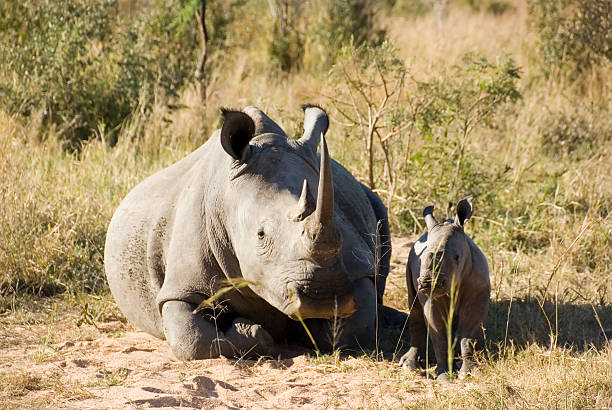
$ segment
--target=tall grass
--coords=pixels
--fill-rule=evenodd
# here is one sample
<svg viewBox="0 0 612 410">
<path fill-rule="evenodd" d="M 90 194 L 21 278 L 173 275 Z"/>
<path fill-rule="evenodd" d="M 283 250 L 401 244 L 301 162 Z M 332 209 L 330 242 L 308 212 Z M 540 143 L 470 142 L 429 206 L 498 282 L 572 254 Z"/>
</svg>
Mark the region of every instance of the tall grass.
<svg viewBox="0 0 612 410">
<path fill-rule="evenodd" d="M 602 342 L 604 334 L 594 320 L 593 309 L 599 314 L 606 332 L 610 322 L 612 247 L 612 154 L 609 142 L 612 137 L 612 68 L 608 65 L 592 65 L 578 78 L 546 74 L 541 70 L 536 31 L 529 26 L 525 4 L 518 0 L 501 15 L 453 4 L 441 26 L 435 14 L 405 15 L 378 13 L 375 21 L 388 32 L 388 48 L 406 76 L 381 117 L 382 131 L 397 131 L 386 145 L 388 157 L 373 139 L 372 176 L 363 156 L 363 128 L 346 120 L 334 99 L 351 86 L 346 77 L 336 75 L 342 64 L 340 53 L 333 72 L 308 64 L 285 73 L 268 64 L 266 25 L 255 26 L 247 5 L 241 5 L 236 18 L 248 23 L 248 34 L 236 31 L 235 21 L 214 22 L 232 35 L 216 44 L 220 49 L 209 61 L 207 106 L 202 106 L 194 85 L 186 84 L 173 96 L 158 88 L 149 101 L 134 101 L 134 111 L 118 128 L 117 146 L 108 148 L 113 135 L 103 125 L 95 130 L 95 137 L 74 154 L 62 149 L 61 129 L 46 126 L 36 109 L 27 117 L 0 112 L 0 266 L 0 310 L 12 306 L 27 294 L 46 295 L 62 293 L 106 293 L 102 262 L 105 231 L 113 212 L 127 192 L 145 177 L 183 157 L 206 140 L 219 123 L 218 107 L 259 105 L 292 136 L 301 134 L 301 102 L 316 102 L 327 106 L 332 121 L 329 132 L 330 152 L 360 180 L 373 185 L 389 207 L 394 235 L 421 234 L 420 208 L 433 202 L 438 210 L 468 194 L 474 195 L 478 211 L 468 231 L 490 259 L 496 308 L 491 311 L 507 317 L 509 300 L 513 299 L 512 311 L 524 306 L 529 317 L 551 318 L 550 303 L 555 299 L 558 306 L 584 306 L 575 310 L 558 310 L 564 314 L 579 314 L 572 326 L 589 321 L 589 334 L 583 337 L 559 324 L 560 339 L 574 344 Z M 505 74 L 518 67 L 512 88 L 523 97 L 499 101 L 489 115 L 480 117 L 466 135 L 457 124 L 463 102 L 450 97 L 475 86 L 471 99 L 478 100 L 479 80 L 504 67 Z M 519 336 L 524 343 L 546 340 L 551 328 L 537 320 L 536 330 L 510 328 L 510 337 Z M 410 115 L 423 106 L 439 117 L 438 123 L 410 122 Z M 385 299 L 394 306 L 407 309 L 404 290 L 391 288 Z M 467 55 L 484 57 L 472 59 L 485 71 L 475 72 L 463 59 Z M 382 83 L 375 76 L 370 86 L 378 93 Z M 488 336 L 495 341 L 503 340 L 503 331 Z M 511 56 L 514 66 L 504 66 L 504 56 Z M 440 92 L 438 100 L 426 100 L 436 89 Z M 385 94 L 374 94 L 376 108 Z"/>
<path fill-rule="evenodd" d="M 612 67 L 606 62 L 585 67 L 579 74 L 543 69 L 538 31 L 529 23 L 526 3 L 516 0 L 500 15 L 452 2 L 445 20 L 431 13 L 403 14 L 400 0 L 388 15 L 381 6 L 374 22 L 386 30 L 391 59 L 404 77 L 397 93 L 391 96 L 380 117 L 380 133 L 396 132 L 383 147 L 372 133 L 371 171 L 364 150 L 369 122 L 348 122 L 336 100 L 343 93 L 350 102 L 351 83 L 337 71 L 343 68 L 340 53 L 319 66 L 314 54 L 318 46 L 313 42 L 300 64 L 285 72 L 269 59 L 271 20 L 258 25 L 249 3 L 224 4 L 213 18 L 211 32 L 218 35 L 208 71 L 207 104 L 203 107 L 195 86 L 187 82 L 173 95 L 159 88 L 131 103 L 133 112 L 113 131 L 93 121 L 93 138 L 71 153 L 63 148 L 62 126 L 48 126 L 42 108 L 33 107 L 27 117 L 0 109 L 0 310 L 18 309 L 30 296 L 108 294 L 103 271 L 104 238 L 112 214 L 128 191 L 150 174 L 175 162 L 202 144 L 219 124 L 218 107 L 260 106 L 292 136 L 301 134 L 301 102 L 323 103 L 332 117 L 328 137 L 330 153 L 364 183 L 372 183 L 388 206 L 394 236 L 421 235 L 424 226 L 417 216 L 424 205 L 432 204 L 442 210 L 462 196 L 473 195 L 477 211 L 466 230 L 488 257 L 491 273 L 491 306 L 485 332 L 485 355 L 480 359 L 483 378 L 461 390 L 430 387 L 423 407 L 610 407 L 610 338 L 612 318 L 612 145 Z M 522 98 L 502 101 L 465 134 L 461 133 L 447 92 L 468 90 L 471 64 L 465 64 L 465 55 L 483 57 L 491 67 L 503 67 L 504 58 L 511 58 L 520 76 L 513 85 Z M 385 302 L 408 312 L 406 292 L 402 284 L 403 268 L 392 271 L 385 297 Z M 375 366 L 389 366 L 383 380 L 402 379 L 393 388 L 403 388 L 414 381 L 382 361 Z M 379 77 L 374 76 L 368 86 L 377 110 L 385 94 Z M 402 344 L 395 339 L 380 341 L 396 348 Z M 229 9 L 235 11 L 233 20 L 223 19 Z M 473 76 L 477 88 L 483 72 Z M 40 383 L 29 377 L 22 385 Z M 300 26 L 300 36 L 309 32 Z"/>
</svg>

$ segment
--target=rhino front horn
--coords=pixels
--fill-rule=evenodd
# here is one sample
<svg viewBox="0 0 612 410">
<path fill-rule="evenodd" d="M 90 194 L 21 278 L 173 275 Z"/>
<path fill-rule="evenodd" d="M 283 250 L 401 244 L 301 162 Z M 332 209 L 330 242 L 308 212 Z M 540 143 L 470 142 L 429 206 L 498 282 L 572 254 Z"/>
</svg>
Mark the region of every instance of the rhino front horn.
<svg viewBox="0 0 612 410">
<path fill-rule="evenodd" d="M 322 133 L 321 135 L 321 148 L 318 193 L 315 214 L 317 220 L 321 225 L 325 226 L 330 224 L 334 224 L 333 218 L 334 204 L 334 193 L 333 180 L 330 160 L 326 141 Z"/>
<path fill-rule="evenodd" d="M 334 217 L 334 190 L 331 163 L 325 138 L 321 133 L 321 149 L 319 179 L 318 191 L 315 212 L 308 217 L 306 230 L 314 243 L 313 245 L 314 257 L 324 263 L 336 257 L 340 251 L 341 245 L 341 241 L 335 226 Z"/>
</svg>

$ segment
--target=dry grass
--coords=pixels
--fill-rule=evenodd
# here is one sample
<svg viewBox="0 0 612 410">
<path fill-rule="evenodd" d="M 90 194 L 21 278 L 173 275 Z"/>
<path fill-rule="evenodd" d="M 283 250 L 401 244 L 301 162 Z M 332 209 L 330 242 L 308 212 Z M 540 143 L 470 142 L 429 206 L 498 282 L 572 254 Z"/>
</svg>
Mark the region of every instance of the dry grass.
<svg viewBox="0 0 612 410">
<path fill-rule="evenodd" d="M 366 373 L 380 385 L 363 407 L 392 407 L 384 400 L 402 390 L 414 390 L 415 398 L 398 405 L 423 407 L 538 408 L 564 407 L 603 408 L 612 406 L 612 360 L 609 339 L 612 329 L 612 235 L 612 147 L 612 67 L 594 67 L 572 84 L 561 75 L 545 77 L 539 69 L 535 34 L 529 29 L 524 2 L 515 1 L 511 10 L 499 16 L 454 6 L 440 31 L 436 16 L 409 17 L 387 16 L 380 18 L 412 76 L 422 81 L 445 77 L 468 51 L 483 55 L 493 62 L 502 52 L 512 55 L 521 69 L 520 89 L 523 100 L 500 108 L 493 128 L 476 128 L 466 147 L 479 169 L 485 172 L 507 164 L 503 180 L 475 202 L 475 215 L 466 229 L 488 256 L 492 281 L 492 304 L 487 331 L 487 355 L 478 378 L 455 386 L 443 386 L 399 371 L 394 363 L 363 358 L 348 361 L 335 355 L 312 359 L 312 366 L 322 373 Z M 72 304 L 69 312 L 87 311 L 96 323 L 110 319 L 104 312 L 112 307 L 103 278 L 102 254 L 107 223 L 124 195 L 145 177 L 179 159 L 201 144 L 218 125 L 218 107 L 258 105 L 293 136 L 301 133 L 299 104 L 308 101 L 327 104 L 333 116 L 329 134 L 330 151 L 364 182 L 367 174 L 360 156 L 361 142 L 354 129 L 345 128 L 326 97 L 333 88 L 325 73 L 300 71 L 276 76 L 261 69 L 261 56 L 256 50 L 236 47 L 218 62 L 232 62 L 230 69 L 214 70 L 209 82 L 207 107 L 201 107 L 195 87 L 185 87 L 169 109 L 166 98 L 159 97 L 150 112 L 135 115 L 121 132 L 118 145 L 111 149 L 104 143 L 105 135 L 86 144 L 78 155 L 64 152 L 52 133 L 42 130 L 35 114 L 28 121 L 0 112 L 0 252 L 0 311 L 9 312 L 7 325 L 33 326 L 29 297 L 64 293 Z M 412 237 L 422 232 L 417 222 L 407 222 L 431 201 L 442 214 L 448 202 L 459 198 L 440 198 L 426 192 L 429 175 L 416 165 L 398 177 L 406 183 L 390 201 L 394 234 Z M 17 406 L 44 406 L 48 390 L 61 390 L 63 396 L 86 397 L 86 388 L 59 381 L 54 375 L 43 376 L 26 373 L 0 375 L 0 401 Z M 396 263 L 385 299 L 392 305 L 407 310 L 403 274 L 404 252 L 393 256 Z M 329 406 L 352 406 L 342 388 L 329 395 Z M 125 381 L 124 373 L 108 373 L 107 386 Z M 427 145 L 417 136 L 415 151 Z"/>
</svg>

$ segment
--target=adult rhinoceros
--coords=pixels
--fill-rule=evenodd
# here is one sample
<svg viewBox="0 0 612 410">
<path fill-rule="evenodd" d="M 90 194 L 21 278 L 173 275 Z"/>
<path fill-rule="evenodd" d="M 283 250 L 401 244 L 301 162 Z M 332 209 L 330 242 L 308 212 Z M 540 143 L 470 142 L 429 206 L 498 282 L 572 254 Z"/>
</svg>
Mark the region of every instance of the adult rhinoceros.
<svg viewBox="0 0 612 410">
<path fill-rule="evenodd" d="M 298 140 L 289 139 L 279 126 L 257 108 L 249 107 L 242 111 L 223 110 L 223 126 L 203 145 L 182 160 L 146 179 L 130 192 L 114 214 L 108 229 L 105 252 L 105 268 L 110 288 L 121 310 L 136 326 L 157 337 L 167 339 L 175 356 L 186 360 L 236 355 L 248 351 L 261 354 L 274 353 L 278 343 L 304 343 L 301 319 L 319 347 L 326 346 L 333 337 L 338 346 L 369 346 L 374 341 L 377 321 L 398 313 L 380 305 L 389 268 L 390 244 L 386 209 L 378 197 L 329 156 L 325 140 L 321 140 L 321 155 L 317 155 L 317 147 L 328 127 L 327 114 L 316 106 L 305 108 L 304 135 Z M 217 292 L 228 282 L 243 283 L 222 296 L 223 310 L 193 312 L 199 304 Z M 377 253 L 375 243 L 383 244 Z"/>
</svg>

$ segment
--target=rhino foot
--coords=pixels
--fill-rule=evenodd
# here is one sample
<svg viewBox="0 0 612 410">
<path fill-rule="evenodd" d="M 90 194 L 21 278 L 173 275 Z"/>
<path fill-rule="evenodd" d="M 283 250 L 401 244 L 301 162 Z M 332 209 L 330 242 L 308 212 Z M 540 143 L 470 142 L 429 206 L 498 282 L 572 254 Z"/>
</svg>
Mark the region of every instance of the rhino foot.
<svg viewBox="0 0 612 410">
<path fill-rule="evenodd" d="M 475 376 L 478 372 L 478 367 L 474 361 L 470 362 L 464 361 L 459 372 L 458 379 L 463 380 L 467 378 Z"/>
<path fill-rule="evenodd" d="M 206 319 L 204 315 L 193 313 L 195 306 L 184 301 L 167 301 L 162 308 L 162 318 L 164 325 L 164 333 L 175 356 L 181 360 L 194 360 L 220 357 L 220 355 L 228 357 L 262 355 L 269 354 L 272 350 L 274 343 L 272 336 L 261 326 L 244 318 L 236 318 L 227 331 L 222 331 Z"/>
<path fill-rule="evenodd" d="M 419 364 L 418 349 L 415 347 L 411 347 L 408 352 L 403 355 L 400 360 L 399 364 L 403 369 L 411 371 L 418 371 L 420 367 Z"/>
<path fill-rule="evenodd" d="M 239 356 L 244 355 L 249 356 L 270 354 L 275 343 L 272 337 L 262 326 L 244 318 L 238 318 L 233 321 L 231 326 L 225 333 L 225 338 L 231 346 L 233 350 L 234 356 Z"/>
</svg>

